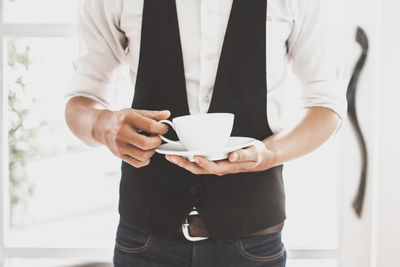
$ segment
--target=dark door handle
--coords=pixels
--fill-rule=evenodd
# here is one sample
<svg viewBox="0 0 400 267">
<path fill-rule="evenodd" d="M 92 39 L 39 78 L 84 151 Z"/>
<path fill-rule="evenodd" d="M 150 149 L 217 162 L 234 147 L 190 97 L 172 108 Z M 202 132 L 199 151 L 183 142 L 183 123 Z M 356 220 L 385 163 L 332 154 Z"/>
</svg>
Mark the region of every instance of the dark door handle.
<svg viewBox="0 0 400 267">
<path fill-rule="evenodd" d="M 359 185 L 358 190 L 352 203 L 352 205 L 358 217 L 361 217 L 364 201 L 366 189 L 367 178 L 368 156 L 366 144 L 363 134 L 360 127 L 357 115 L 356 108 L 356 89 L 360 74 L 364 66 L 365 62 L 367 58 L 369 45 L 367 36 L 364 30 L 358 26 L 356 34 L 356 40 L 360 45 L 362 49 L 362 52 L 354 68 L 352 76 L 348 86 L 347 92 L 348 110 L 348 115 L 355 131 L 358 141 L 361 152 L 362 160 L 362 167 Z"/>
</svg>

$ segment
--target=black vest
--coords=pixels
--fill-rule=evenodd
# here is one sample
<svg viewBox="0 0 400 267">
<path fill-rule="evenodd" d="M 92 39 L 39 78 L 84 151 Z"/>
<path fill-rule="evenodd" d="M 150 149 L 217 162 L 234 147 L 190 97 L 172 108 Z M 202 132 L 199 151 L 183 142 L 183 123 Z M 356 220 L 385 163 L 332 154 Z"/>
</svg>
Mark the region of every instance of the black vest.
<svg viewBox="0 0 400 267">
<path fill-rule="evenodd" d="M 241 173 L 219 177 L 214 175 L 195 175 L 167 161 L 163 155 L 157 154 L 152 157 L 149 165 L 142 168 L 136 168 L 122 161 L 122 176 L 120 186 L 119 214 L 125 219 L 163 239 L 169 239 L 175 234 L 194 205 L 203 219 L 210 234 L 214 239 L 220 242 L 239 238 L 244 235 L 281 223 L 285 220 L 285 198 L 282 177 L 282 165 L 260 172 Z M 227 112 L 235 114 L 235 118 L 232 136 L 245 136 L 262 140 L 272 134 L 267 119 L 266 110 L 266 0 L 234 0 L 224 41 L 209 112 Z M 181 46 L 175 0 L 144 0 L 140 56 L 135 91 L 132 108 L 152 110 L 171 110 L 171 118 L 189 114 Z M 174 138 L 175 134 L 169 133 L 167 137 Z"/>
</svg>

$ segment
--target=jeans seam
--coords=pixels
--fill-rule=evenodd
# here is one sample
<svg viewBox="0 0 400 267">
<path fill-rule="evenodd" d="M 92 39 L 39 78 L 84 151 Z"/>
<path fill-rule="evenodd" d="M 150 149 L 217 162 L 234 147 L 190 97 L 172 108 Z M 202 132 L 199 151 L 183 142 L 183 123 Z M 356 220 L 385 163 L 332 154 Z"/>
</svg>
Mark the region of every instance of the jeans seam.
<svg viewBox="0 0 400 267">
<path fill-rule="evenodd" d="M 246 251 L 244 248 L 242 240 L 237 240 L 237 244 L 240 254 L 244 257 L 250 260 L 257 261 L 267 262 L 276 260 L 282 257 L 285 253 L 285 251 L 286 251 L 284 246 L 282 246 L 282 250 L 275 254 L 267 256 L 259 256 L 253 255 Z"/>
<path fill-rule="evenodd" d="M 117 248 L 122 251 L 128 253 L 138 253 L 142 252 L 146 250 L 152 245 L 154 238 L 152 234 L 151 234 L 147 240 L 144 245 L 136 248 L 130 248 L 122 245 L 117 242 L 116 243 L 116 248 Z"/>
</svg>

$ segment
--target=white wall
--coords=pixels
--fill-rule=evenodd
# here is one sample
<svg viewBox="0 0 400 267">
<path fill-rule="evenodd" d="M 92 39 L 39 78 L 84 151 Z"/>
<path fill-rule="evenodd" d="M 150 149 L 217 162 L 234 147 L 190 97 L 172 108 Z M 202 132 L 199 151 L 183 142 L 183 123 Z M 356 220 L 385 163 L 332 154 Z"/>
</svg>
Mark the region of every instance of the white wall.
<svg viewBox="0 0 400 267">
<path fill-rule="evenodd" d="M 400 71 L 399 65 L 400 59 L 400 28 L 400 17 L 398 13 L 400 9 L 400 0 L 354 0 L 346 2 L 345 7 L 347 17 L 346 22 L 349 36 L 356 25 L 362 26 L 366 31 L 370 40 L 370 54 L 358 88 L 357 107 L 361 126 L 366 136 L 370 154 L 369 179 L 367 190 L 366 208 L 362 220 L 357 219 L 349 208 L 349 204 L 354 194 L 357 183 L 357 170 L 360 166 L 358 148 L 355 142 L 355 138 L 348 124 L 344 129 L 344 158 L 343 187 L 345 194 L 344 202 L 342 208 L 346 220 L 343 226 L 344 235 L 341 267 L 399 267 L 400 239 L 400 119 Z M 350 45 L 347 50 L 348 63 L 353 63 L 358 52 L 356 46 Z"/>
<path fill-rule="evenodd" d="M 380 55 L 379 20 L 380 20 L 379 5 L 380 0 L 344 0 L 346 35 L 346 51 L 347 66 L 351 72 L 361 52 L 360 46 L 356 43 L 355 38 L 356 27 L 361 26 L 367 33 L 370 44 L 369 55 L 358 85 L 356 103 L 358 116 L 367 144 L 367 148 L 371 157 L 377 154 L 378 148 L 378 137 L 376 130 L 379 123 L 379 93 L 380 69 L 378 64 Z M 356 217 L 351 205 L 358 186 L 361 168 L 360 152 L 354 132 L 348 120 L 343 128 L 342 163 L 342 172 L 341 177 L 343 197 L 343 202 L 341 208 L 342 215 L 345 219 L 342 226 L 343 235 L 340 267 L 371 267 L 371 261 L 373 237 L 372 233 L 373 227 L 373 217 L 374 184 L 378 166 L 373 158 L 369 158 L 373 163 L 369 165 L 367 190 L 362 219 Z"/>
<path fill-rule="evenodd" d="M 381 96 L 381 100 L 380 149 L 379 153 L 380 159 L 380 166 L 378 180 L 377 233 L 377 267 L 393 267 L 400 266 L 400 164 L 400 66 L 400 28 L 400 1 L 396 0 L 382 0 L 382 49 Z"/>
</svg>

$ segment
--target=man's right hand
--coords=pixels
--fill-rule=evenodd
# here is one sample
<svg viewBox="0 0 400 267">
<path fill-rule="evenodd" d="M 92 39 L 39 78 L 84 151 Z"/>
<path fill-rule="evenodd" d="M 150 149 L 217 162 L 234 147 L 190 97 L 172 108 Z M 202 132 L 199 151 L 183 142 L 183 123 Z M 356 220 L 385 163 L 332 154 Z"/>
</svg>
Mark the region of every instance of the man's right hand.
<svg viewBox="0 0 400 267">
<path fill-rule="evenodd" d="M 114 111 L 104 110 L 99 114 L 92 130 L 92 135 L 95 140 L 107 146 L 111 151 L 115 155 L 136 168 L 144 167 L 150 163 L 150 159 L 154 154 L 156 149 L 162 142 L 158 134 L 165 134 L 168 130 L 168 126 L 157 121 L 166 119 L 170 116 L 170 112 L 166 110 L 162 111 L 136 110 L 136 109 L 127 108 L 119 111 Z M 152 134 L 149 137 L 139 133 L 142 131 Z"/>
</svg>

